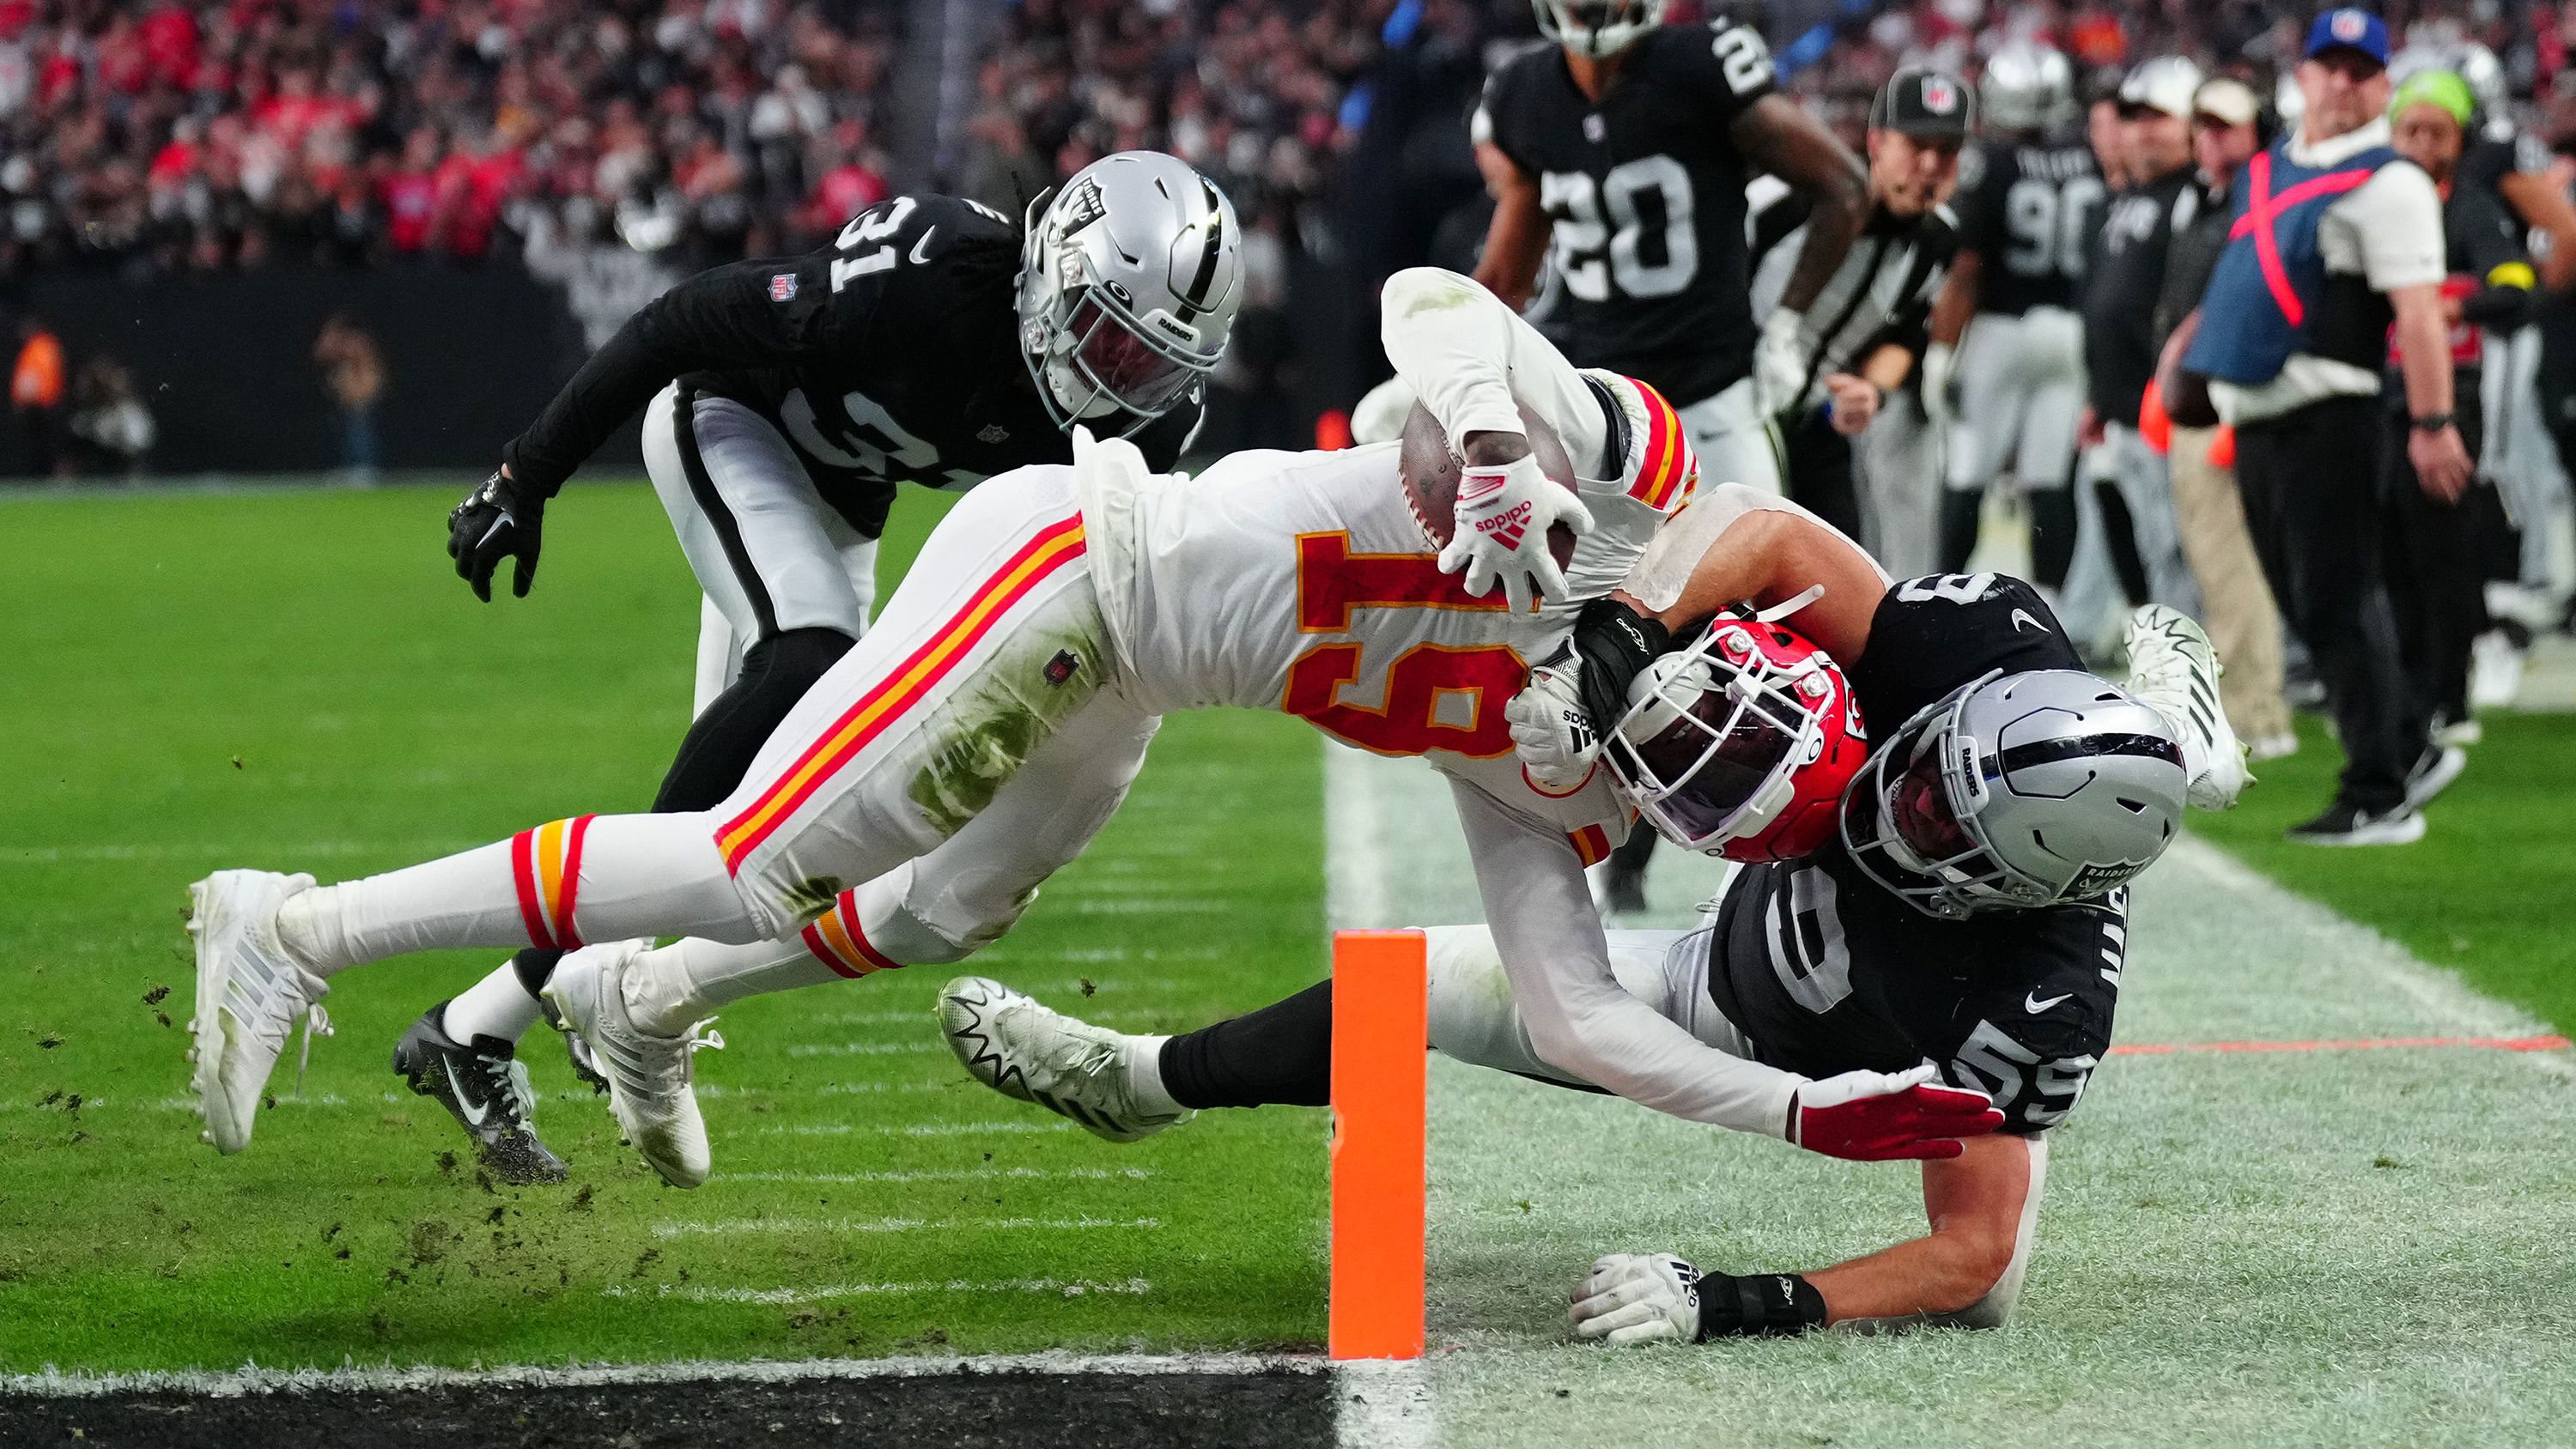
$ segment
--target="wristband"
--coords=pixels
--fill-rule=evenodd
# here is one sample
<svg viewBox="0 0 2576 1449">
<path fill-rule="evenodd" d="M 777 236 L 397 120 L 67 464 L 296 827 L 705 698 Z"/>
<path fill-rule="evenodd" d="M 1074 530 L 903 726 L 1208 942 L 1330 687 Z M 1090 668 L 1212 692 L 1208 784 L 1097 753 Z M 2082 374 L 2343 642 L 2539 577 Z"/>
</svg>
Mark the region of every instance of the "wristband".
<svg viewBox="0 0 2576 1449">
<path fill-rule="evenodd" d="M 1660 621 L 1606 596 L 1589 601 L 1579 613 L 1571 643 L 1583 666 L 1577 678 L 1584 708 L 1603 737 L 1615 730 L 1626 712 L 1629 686 L 1637 674 L 1672 647 L 1670 632 Z"/>
<path fill-rule="evenodd" d="M 2410 423 L 2414 431 L 2431 434 L 2440 432 L 2453 426 L 2455 421 L 2455 414 L 2448 411 L 2413 417 Z"/>
<path fill-rule="evenodd" d="M 1696 1343 L 1715 1337 L 1762 1337 L 1793 1336 L 1826 1326 L 1827 1311 L 1820 1293 L 1800 1274 L 1762 1274 L 1740 1277 L 1713 1273 L 1702 1275 L 1697 1285 L 1701 1308 Z"/>
</svg>

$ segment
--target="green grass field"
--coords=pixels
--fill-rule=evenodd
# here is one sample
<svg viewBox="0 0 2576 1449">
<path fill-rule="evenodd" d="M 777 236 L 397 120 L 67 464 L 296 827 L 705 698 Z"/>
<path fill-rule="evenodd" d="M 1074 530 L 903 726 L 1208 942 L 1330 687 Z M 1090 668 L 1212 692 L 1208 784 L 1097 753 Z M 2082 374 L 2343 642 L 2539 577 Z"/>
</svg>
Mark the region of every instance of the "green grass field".
<svg viewBox="0 0 2576 1449">
<path fill-rule="evenodd" d="M 480 1183 L 453 1123 L 386 1070 L 392 1042 L 413 1016 L 493 965 L 484 954 L 408 958 L 340 977 L 299 1098 L 290 1054 L 251 1150 L 226 1160 L 196 1141 L 183 1060 L 191 985 L 183 887 L 214 867 L 251 864 L 344 878 L 461 848 L 573 811 L 642 807 L 685 725 L 696 594 L 650 491 L 583 482 L 554 511 L 543 575 L 531 599 L 478 605 L 442 556 L 443 495 L 420 491 L 173 495 L 0 502 L 14 565 L 0 583 L 7 669 L 0 673 L 0 976 L 12 993 L 0 1068 L 0 1372 L 362 1363 L 526 1363 L 954 1351 L 1313 1345 L 1323 1329 L 1323 1114 L 1230 1114 L 1122 1151 L 972 1085 L 928 1028 L 939 972 L 899 973 L 745 1004 L 722 1021 L 731 1049 L 698 1058 L 720 1175 L 694 1194 L 665 1189 L 616 1141 L 603 1107 L 573 1085 L 550 1033 L 529 1039 L 543 1131 L 575 1166 L 569 1186 L 517 1192 Z M 1310 983 L 1324 968 L 1317 754 L 1303 725 L 1281 717 L 1215 713 L 1172 720 L 1133 799 L 1093 852 L 1058 880 L 1016 934 L 976 965 L 1129 1028 L 1184 1029 Z M 911 495 L 887 549 L 889 579 L 939 509 L 936 496 Z"/>
<path fill-rule="evenodd" d="M 2259 767 L 2260 781 L 2228 815 L 2195 818 L 2192 827 L 2280 883 L 2399 940 L 2428 962 L 2455 970 L 2479 990 L 2519 1005 L 2568 1032 L 2576 1032 L 2576 929 L 2570 928 L 2565 901 L 2576 876 L 2576 714 L 2488 713 L 2483 720 L 2485 741 L 2469 749 L 2470 769 L 2429 808 L 2426 840 L 2400 849 L 2338 850 L 2295 845 L 2281 838 L 2284 828 L 2319 811 L 2330 797 L 2342 755 L 2316 718 L 2302 716 L 2300 753 Z"/>
</svg>

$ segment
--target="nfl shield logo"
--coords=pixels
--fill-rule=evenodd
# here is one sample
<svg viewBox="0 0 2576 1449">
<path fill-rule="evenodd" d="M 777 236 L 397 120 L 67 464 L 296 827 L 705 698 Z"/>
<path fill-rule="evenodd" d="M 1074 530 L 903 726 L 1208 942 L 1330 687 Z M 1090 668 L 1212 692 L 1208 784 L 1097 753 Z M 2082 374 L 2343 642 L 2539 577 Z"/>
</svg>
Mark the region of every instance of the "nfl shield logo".
<svg viewBox="0 0 2576 1449">
<path fill-rule="evenodd" d="M 2331 22 L 2331 32 L 2336 39 L 2348 43 L 2357 43 L 2366 32 L 2367 21 L 2364 15 L 2356 10 L 2346 9 L 2336 13 Z"/>
<path fill-rule="evenodd" d="M 1598 144 L 1603 140 L 1606 134 L 1606 124 L 1600 114 L 1592 113 L 1585 116 L 1582 125 L 1583 133 L 1588 141 Z"/>
<path fill-rule="evenodd" d="M 1950 115 L 1957 107 L 1959 98 L 1957 90 L 1945 76 L 1930 76 L 1925 79 L 1922 88 L 1922 100 L 1927 110 L 1936 115 Z"/>
<path fill-rule="evenodd" d="M 772 301 L 783 303 L 791 300 L 797 295 L 798 279 L 794 273 L 781 273 L 773 276 L 769 285 L 769 295 Z"/>
</svg>

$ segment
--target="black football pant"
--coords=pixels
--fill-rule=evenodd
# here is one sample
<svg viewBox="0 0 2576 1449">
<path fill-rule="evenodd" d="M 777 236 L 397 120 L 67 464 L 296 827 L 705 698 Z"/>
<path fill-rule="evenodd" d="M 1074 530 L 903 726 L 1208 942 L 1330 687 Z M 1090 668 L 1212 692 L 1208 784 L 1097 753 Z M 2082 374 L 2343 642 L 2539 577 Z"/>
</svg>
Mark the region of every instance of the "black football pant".
<svg viewBox="0 0 2576 1449">
<path fill-rule="evenodd" d="M 2376 396 L 2325 399 L 2276 418 L 2237 425 L 2238 475 L 2252 541 L 2276 600 L 2311 653 L 2347 754 L 2338 798 L 2373 813 L 2394 810 L 2404 801 L 2406 777 L 2427 744 L 2427 722 L 2405 670 L 2395 615 L 2385 577 L 2384 501 L 2379 497 L 2388 435 Z"/>
<path fill-rule="evenodd" d="M 2423 492 L 2406 450 L 2411 427 L 2407 416 L 2400 411 L 2387 414 L 2386 565 L 2389 592 L 2397 620 L 2402 657 L 2420 712 L 2457 721 L 2469 718 L 2468 689 L 2474 639 L 2489 627 L 2483 589 L 2487 557 L 2503 513 L 2498 491 L 2487 482 L 2476 482 L 2457 503 L 2446 503 Z M 2472 460 L 2481 456 L 2483 417 L 2475 372 L 2458 374 L 2456 416 Z"/>
<path fill-rule="evenodd" d="M 1852 440 L 1835 431 L 1822 408 L 1806 410 L 1798 420 L 1783 425 L 1785 491 L 1791 499 L 1857 541 L 1863 534 L 1855 479 Z"/>
</svg>

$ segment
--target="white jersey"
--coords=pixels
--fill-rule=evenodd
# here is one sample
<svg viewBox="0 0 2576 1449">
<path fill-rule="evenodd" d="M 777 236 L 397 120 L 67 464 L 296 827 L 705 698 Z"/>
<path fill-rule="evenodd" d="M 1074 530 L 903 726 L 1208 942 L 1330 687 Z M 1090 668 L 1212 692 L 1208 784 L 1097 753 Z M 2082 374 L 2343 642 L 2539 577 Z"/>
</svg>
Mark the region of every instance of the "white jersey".
<svg viewBox="0 0 2576 1449">
<path fill-rule="evenodd" d="M 1653 1108 L 1742 1130 L 1780 1136 L 1799 1078 L 1710 1048 L 1621 989 L 1581 871 L 1627 834 L 1631 819 L 1601 772 L 1561 797 L 1534 789 L 1518 765 L 1502 713 L 1532 664 L 1567 640 L 1580 601 L 1603 595 L 1627 577 L 1666 518 L 1687 504 L 1696 472 L 1676 414 L 1653 390 L 1608 373 L 1581 374 L 1481 287 L 1453 274 L 1415 270 L 1391 279 L 1384 298 L 1388 355 L 1450 437 L 1522 427 L 1514 402 L 1530 407 L 1563 437 L 1595 521 L 1567 569 L 1572 598 L 1516 618 L 1495 598 L 1468 598 L 1413 517 L 1399 482 L 1397 444 L 1327 453 L 1233 455 L 1195 479 L 1146 476 L 1133 449 L 1104 444 L 1077 469 L 1094 585 L 1119 661 L 1119 692 L 1145 710 L 1217 705 L 1284 709 L 1349 744 L 1387 755 L 1421 755 L 1450 778 L 1492 933 L 1537 1052 L 1566 1071 Z"/>
</svg>

